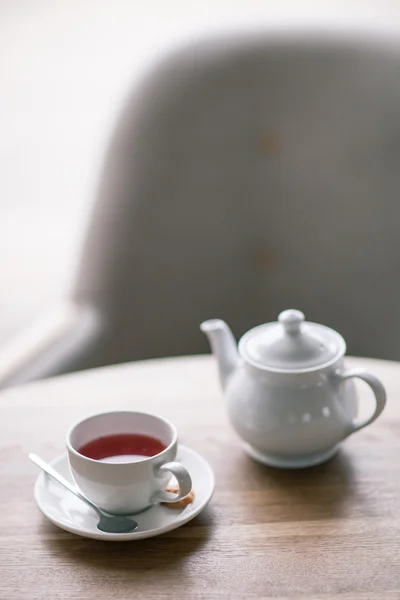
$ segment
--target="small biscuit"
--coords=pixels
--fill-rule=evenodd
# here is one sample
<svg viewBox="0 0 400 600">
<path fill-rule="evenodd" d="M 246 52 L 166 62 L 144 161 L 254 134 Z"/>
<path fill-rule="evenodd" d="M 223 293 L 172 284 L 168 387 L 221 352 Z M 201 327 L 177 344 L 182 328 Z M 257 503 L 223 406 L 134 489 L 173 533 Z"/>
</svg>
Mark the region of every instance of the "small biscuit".
<svg viewBox="0 0 400 600">
<path fill-rule="evenodd" d="M 184 508 L 188 505 L 193 502 L 195 495 L 192 489 L 191 492 L 185 497 L 180 500 L 176 501 L 177 502 L 161 503 L 165 506 L 169 508 L 176 509 Z M 176 486 L 170 486 L 165 489 L 166 492 L 173 493 L 179 493 L 179 487 L 175 485 Z"/>
</svg>

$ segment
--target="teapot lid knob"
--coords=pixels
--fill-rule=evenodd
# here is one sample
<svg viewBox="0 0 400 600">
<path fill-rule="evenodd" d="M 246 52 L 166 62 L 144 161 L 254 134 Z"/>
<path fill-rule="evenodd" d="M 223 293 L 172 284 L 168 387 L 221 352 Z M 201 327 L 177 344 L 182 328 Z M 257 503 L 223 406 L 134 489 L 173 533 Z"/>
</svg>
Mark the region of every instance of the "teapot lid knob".
<svg viewBox="0 0 400 600">
<path fill-rule="evenodd" d="M 278 321 L 284 326 L 286 333 L 292 335 L 296 335 L 300 333 L 301 324 L 305 321 L 305 315 L 301 311 L 293 309 L 289 309 L 284 311 L 279 314 Z"/>
</svg>

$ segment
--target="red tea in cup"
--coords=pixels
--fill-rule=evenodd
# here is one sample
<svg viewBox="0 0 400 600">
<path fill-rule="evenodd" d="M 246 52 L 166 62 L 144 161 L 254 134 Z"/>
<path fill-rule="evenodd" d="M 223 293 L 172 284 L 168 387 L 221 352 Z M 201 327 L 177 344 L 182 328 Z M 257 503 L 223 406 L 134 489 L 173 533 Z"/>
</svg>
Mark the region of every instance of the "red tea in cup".
<svg viewBox="0 0 400 600">
<path fill-rule="evenodd" d="M 165 450 L 166 446 L 158 439 L 148 435 L 134 433 L 104 435 L 91 441 L 78 448 L 78 452 L 88 458 L 105 462 L 133 462 L 141 460 L 145 457 L 151 457 L 156 455 Z"/>
</svg>

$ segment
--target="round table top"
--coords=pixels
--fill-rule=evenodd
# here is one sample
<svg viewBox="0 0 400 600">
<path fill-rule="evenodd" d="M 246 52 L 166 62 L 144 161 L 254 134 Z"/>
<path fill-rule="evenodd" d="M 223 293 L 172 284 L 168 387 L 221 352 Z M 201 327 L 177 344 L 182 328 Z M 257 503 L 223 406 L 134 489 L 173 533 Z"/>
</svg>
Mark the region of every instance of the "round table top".
<svg viewBox="0 0 400 600">
<path fill-rule="evenodd" d="M 98 599 L 203 598 L 292 598 L 352 600 L 378 598 L 388 600 L 400 597 L 400 427 L 400 363 L 366 359 L 346 358 L 348 366 L 364 366 L 381 378 L 388 392 L 388 405 L 376 423 L 346 440 L 335 458 L 321 466 L 301 471 L 283 471 L 264 467 L 247 457 L 228 421 L 213 357 L 204 356 L 147 361 L 77 373 L 8 390 L 0 395 L 1 504 L 2 508 L 0 597 L 8 600 L 38 598 L 45 600 L 60 598 Z M 39 513 L 33 498 L 33 484 L 39 472 L 26 456 L 33 451 L 49 461 L 63 452 L 65 433 L 73 422 L 91 413 L 115 409 L 143 410 L 162 414 L 177 426 L 182 443 L 201 453 L 210 462 L 216 477 L 216 490 L 210 505 L 192 522 L 163 536 L 135 542 L 108 543 L 78 537 L 55 527 Z M 362 382 L 359 387 L 361 402 L 371 402 L 372 394 Z"/>
</svg>

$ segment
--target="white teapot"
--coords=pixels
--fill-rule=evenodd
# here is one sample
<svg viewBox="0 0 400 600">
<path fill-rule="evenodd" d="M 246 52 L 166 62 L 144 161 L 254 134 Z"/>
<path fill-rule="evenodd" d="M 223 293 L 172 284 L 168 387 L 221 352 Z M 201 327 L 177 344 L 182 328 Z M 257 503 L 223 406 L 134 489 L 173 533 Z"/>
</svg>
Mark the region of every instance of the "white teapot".
<svg viewBox="0 0 400 600">
<path fill-rule="evenodd" d="M 250 330 L 241 338 L 238 348 L 231 331 L 224 321 L 215 319 L 202 322 L 201 328 L 207 335 L 219 365 L 220 380 L 227 399 L 229 416 L 233 426 L 246 445 L 247 452 L 255 459 L 271 466 L 286 468 L 302 468 L 322 463 L 334 455 L 340 442 L 350 435 L 373 422 L 385 408 L 386 394 L 383 385 L 375 376 L 363 370 L 346 370 L 342 364 L 346 348 L 345 340 L 335 331 L 322 325 L 304 321 L 304 314 L 297 310 L 286 310 L 279 315 L 278 321 L 261 325 Z M 374 394 L 376 403 L 372 416 L 362 421 L 357 420 L 358 400 L 353 380 L 357 377 L 369 384 Z"/>
</svg>

